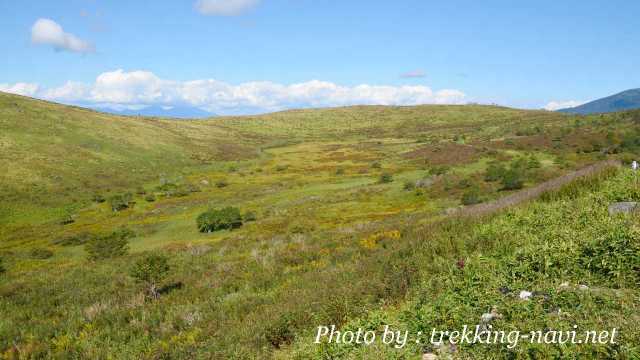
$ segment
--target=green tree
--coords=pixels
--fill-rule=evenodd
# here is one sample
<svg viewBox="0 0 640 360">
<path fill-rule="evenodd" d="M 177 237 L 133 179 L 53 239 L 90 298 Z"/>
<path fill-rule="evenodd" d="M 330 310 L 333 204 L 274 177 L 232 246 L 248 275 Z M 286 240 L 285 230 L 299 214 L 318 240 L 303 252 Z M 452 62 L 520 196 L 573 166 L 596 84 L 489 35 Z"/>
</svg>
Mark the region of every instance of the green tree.
<svg viewBox="0 0 640 360">
<path fill-rule="evenodd" d="M 143 284 L 151 297 L 155 299 L 159 297 L 158 286 L 167 276 L 170 270 L 169 262 L 167 256 L 160 254 L 149 254 L 136 262 L 131 269 L 130 274 L 137 281 Z"/>
<path fill-rule="evenodd" d="M 240 227 L 243 223 L 242 217 L 239 209 L 234 207 L 226 207 L 221 209 L 211 209 L 199 215 L 196 221 L 200 232 L 210 232 L 227 229 L 234 229 Z"/>
</svg>

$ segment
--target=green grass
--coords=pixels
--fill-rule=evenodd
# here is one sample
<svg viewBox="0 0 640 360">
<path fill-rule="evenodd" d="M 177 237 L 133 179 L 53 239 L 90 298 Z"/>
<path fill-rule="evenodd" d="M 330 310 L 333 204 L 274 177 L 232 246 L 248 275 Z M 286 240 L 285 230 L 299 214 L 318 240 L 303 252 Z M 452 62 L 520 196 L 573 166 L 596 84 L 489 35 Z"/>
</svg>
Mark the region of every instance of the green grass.
<svg viewBox="0 0 640 360">
<path fill-rule="evenodd" d="M 523 340 L 513 350 L 504 345 L 459 345 L 454 355 L 466 358 L 635 358 L 640 355 L 637 321 L 640 271 L 640 223 L 637 216 L 610 216 L 607 212 L 607 204 L 621 199 L 639 201 L 640 195 L 634 174 L 627 169 L 617 175 L 611 173 L 572 185 L 578 192 L 563 190 L 553 194 L 553 200 L 536 202 L 485 220 L 459 224 L 454 223 L 440 233 L 417 233 L 415 238 L 406 239 L 414 254 L 405 261 L 416 263 L 421 270 L 420 279 L 402 302 L 373 311 L 349 321 L 342 326 L 342 331 L 362 329 L 381 332 L 384 324 L 415 335 L 422 331 L 421 345 L 411 341 L 401 350 L 379 344 L 370 347 L 358 345 L 314 344 L 315 329 L 308 331 L 291 346 L 278 354 L 277 358 L 395 358 L 420 359 L 423 353 L 436 351 L 429 338 L 432 329 L 447 330 L 461 329 L 465 325 L 473 327 L 480 322 L 480 316 L 494 307 L 504 316 L 491 324 L 495 330 L 528 332 L 549 329 L 569 331 L 576 325 L 580 331 L 618 329 L 617 344 L 595 345 L 530 344 Z M 528 301 L 519 300 L 518 295 L 522 289 L 542 293 Z M 457 266 L 458 259 L 464 259 L 464 268 Z"/>
</svg>

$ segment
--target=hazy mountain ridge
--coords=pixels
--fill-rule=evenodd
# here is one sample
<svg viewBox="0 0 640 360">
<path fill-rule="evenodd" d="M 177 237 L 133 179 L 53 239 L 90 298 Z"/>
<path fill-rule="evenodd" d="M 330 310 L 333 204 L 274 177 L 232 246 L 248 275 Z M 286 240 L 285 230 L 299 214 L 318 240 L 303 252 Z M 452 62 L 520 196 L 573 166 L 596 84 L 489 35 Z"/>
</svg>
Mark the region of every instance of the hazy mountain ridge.
<svg viewBox="0 0 640 360">
<path fill-rule="evenodd" d="M 558 110 L 560 112 L 566 113 L 588 115 L 586 114 L 605 113 L 614 112 L 627 110 L 640 109 L 640 88 L 625 91 L 617 94 L 593 101 L 587 103 L 576 107 Z"/>
</svg>

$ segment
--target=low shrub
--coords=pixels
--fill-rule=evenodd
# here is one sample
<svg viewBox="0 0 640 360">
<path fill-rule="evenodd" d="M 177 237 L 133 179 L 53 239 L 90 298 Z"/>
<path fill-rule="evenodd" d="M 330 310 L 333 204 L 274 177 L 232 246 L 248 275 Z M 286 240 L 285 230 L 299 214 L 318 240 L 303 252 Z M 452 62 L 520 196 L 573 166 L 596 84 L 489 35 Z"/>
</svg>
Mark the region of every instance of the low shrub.
<svg viewBox="0 0 640 360">
<path fill-rule="evenodd" d="M 131 193 L 127 192 L 129 193 L 120 194 L 112 196 L 109 200 L 111 208 L 115 212 L 121 211 L 127 209 L 133 205 L 132 201 L 133 197 Z"/>
<path fill-rule="evenodd" d="M 103 195 L 99 194 L 94 194 L 92 198 L 92 202 L 93 201 L 97 203 L 102 203 L 106 201 L 105 197 Z"/>
<path fill-rule="evenodd" d="M 376 161 L 371 164 L 371 168 L 375 169 L 379 169 L 382 168 L 381 163 L 377 161 Z"/>
<path fill-rule="evenodd" d="M 79 233 L 81 234 L 72 235 L 56 239 L 51 242 L 55 245 L 68 246 L 75 246 L 84 244 L 94 239 L 96 237 L 89 233 Z"/>
<path fill-rule="evenodd" d="M 51 250 L 43 248 L 35 248 L 30 251 L 29 256 L 34 259 L 47 259 L 52 257 L 53 256 L 53 252 Z"/>
<path fill-rule="evenodd" d="M 137 281 L 144 284 L 151 298 L 159 298 L 158 286 L 163 279 L 167 276 L 170 270 L 169 262 L 167 256 L 159 254 L 149 254 L 135 262 L 129 274 Z"/>
<path fill-rule="evenodd" d="M 415 189 L 415 182 L 411 181 L 405 181 L 404 186 L 403 184 L 403 189 L 406 191 L 413 191 L 411 190 Z"/>
<path fill-rule="evenodd" d="M 163 196 L 168 197 L 183 197 L 195 192 L 200 192 L 201 190 L 197 185 L 190 183 L 183 184 L 170 182 L 166 182 L 156 188 L 157 191 L 161 192 Z"/>
<path fill-rule="evenodd" d="M 467 190 L 462 196 L 461 200 L 462 204 L 466 206 L 469 205 L 473 205 L 482 202 L 480 194 L 480 192 L 477 188 L 474 188 Z"/>
<path fill-rule="evenodd" d="M 99 237 L 85 244 L 85 249 L 89 260 L 94 261 L 114 258 L 126 255 L 128 251 L 128 239 L 135 236 L 131 230 L 124 228 L 105 236 Z"/>
<path fill-rule="evenodd" d="M 541 162 L 534 156 L 532 156 L 528 158 L 527 163 L 527 169 L 537 169 L 541 167 Z"/>
<path fill-rule="evenodd" d="M 60 220 L 60 224 L 62 225 L 66 225 L 74 223 L 75 221 L 72 215 L 68 214 L 67 214 Z"/>
<path fill-rule="evenodd" d="M 149 194 L 145 196 L 145 200 L 148 202 L 152 202 L 156 201 L 156 196 L 153 194 Z"/>
<path fill-rule="evenodd" d="M 228 229 L 231 230 L 242 226 L 243 220 L 239 209 L 234 207 L 227 207 L 220 209 L 211 209 L 199 215 L 196 221 L 199 232 L 208 233 L 215 231 Z"/>
<path fill-rule="evenodd" d="M 292 343 L 295 337 L 294 321 L 294 317 L 288 314 L 285 314 L 276 321 L 267 327 L 264 334 L 265 338 L 274 348 L 279 349 L 283 345 Z"/>
<path fill-rule="evenodd" d="M 524 182 L 521 174 L 517 169 L 513 169 L 513 168 L 506 171 L 502 177 L 501 182 L 502 186 L 503 186 L 502 190 L 515 190 L 522 189 Z"/>
<path fill-rule="evenodd" d="M 503 164 L 493 163 L 488 166 L 486 170 L 484 179 L 488 182 L 494 182 L 500 180 L 504 175 L 506 171 L 506 169 Z"/>
<path fill-rule="evenodd" d="M 450 167 L 446 165 L 439 165 L 437 166 L 431 167 L 428 172 L 429 172 L 430 175 L 434 175 L 437 176 L 446 174 L 450 169 Z"/>
<path fill-rule="evenodd" d="M 253 211 L 247 211 L 243 216 L 243 220 L 246 222 L 250 222 L 255 221 L 257 220 L 257 216 L 255 212 Z"/>
<path fill-rule="evenodd" d="M 393 182 L 393 176 L 389 173 L 384 173 L 380 175 L 379 182 L 380 183 L 384 184 L 385 183 L 389 183 Z"/>
<path fill-rule="evenodd" d="M 466 189 L 472 186 L 472 182 L 470 179 L 466 178 L 464 178 L 459 181 L 457 185 L 457 188 L 462 189 Z"/>
<path fill-rule="evenodd" d="M 218 188 L 223 188 L 228 186 L 230 184 L 225 180 L 224 179 L 216 181 L 215 186 Z"/>
</svg>

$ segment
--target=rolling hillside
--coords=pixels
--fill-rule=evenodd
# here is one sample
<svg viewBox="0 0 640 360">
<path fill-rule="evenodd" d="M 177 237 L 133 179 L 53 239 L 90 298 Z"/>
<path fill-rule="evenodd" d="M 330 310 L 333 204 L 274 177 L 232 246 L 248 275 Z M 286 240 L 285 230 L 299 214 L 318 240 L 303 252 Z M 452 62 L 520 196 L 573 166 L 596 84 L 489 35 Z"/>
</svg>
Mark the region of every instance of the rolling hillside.
<svg viewBox="0 0 640 360">
<path fill-rule="evenodd" d="M 572 108 L 559 110 L 560 112 L 585 115 L 590 114 L 606 113 L 630 110 L 640 109 L 640 89 L 632 89 L 611 96 L 600 99 Z"/>
<path fill-rule="evenodd" d="M 550 290 L 560 277 L 581 267 L 556 253 L 576 255 L 591 241 L 580 206 L 593 206 L 594 228 L 604 231 L 624 223 L 622 218 L 609 223 L 601 208 L 609 201 L 637 200 L 628 171 L 614 172 L 513 213 L 487 219 L 449 223 L 449 215 L 466 206 L 502 198 L 600 161 L 633 159 L 640 148 L 640 112 L 624 112 L 599 116 L 580 116 L 486 106 L 355 107 L 289 111 L 258 116 L 179 121 L 153 118 L 117 116 L 6 94 L 0 94 L 0 177 L 0 285 L 0 354 L 5 357 L 99 358 L 107 352 L 115 358 L 321 358 L 335 353 L 361 359 L 364 349 L 311 347 L 308 340 L 317 324 L 347 325 L 363 321 L 375 325 L 376 313 L 396 323 L 415 327 L 419 320 L 397 315 L 415 305 L 413 316 L 424 316 L 425 324 L 443 324 L 435 314 L 447 305 L 456 310 L 456 323 L 473 317 L 490 303 L 497 302 L 496 286 Z M 601 314 L 613 316 L 603 326 L 618 320 L 628 330 L 633 322 L 631 299 L 637 295 L 627 267 L 604 271 L 588 267 L 566 279 L 602 287 L 613 276 L 624 306 L 610 305 L 615 295 L 587 300 L 584 309 L 572 302 L 574 316 L 583 317 L 600 301 L 608 302 Z M 158 285 L 158 297 L 150 296 L 133 275 L 132 266 L 150 254 L 168 257 L 170 271 Z M 230 229 L 201 232 L 197 223 L 204 212 L 236 207 L 242 218 Z M 518 278 L 507 277 L 504 266 L 521 261 L 515 251 L 521 244 L 524 258 Z M 126 242 L 126 250 L 95 258 L 96 245 L 102 251 L 115 240 Z M 512 315 L 510 326 L 518 321 L 541 325 L 543 318 Z M 471 272 L 457 273 L 451 265 L 459 258 L 467 259 Z M 540 232 L 539 213 L 552 220 L 553 228 Z M 555 277 L 539 277 L 527 267 L 544 267 Z M 416 358 L 425 350 L 408 346 L 403 355 Z M 534 252 L 549 251 L 549 263 L 540 264 Z M 451 294 L 459 288 L 473 300 L 467 303 Z M 565 245 L 554 242 L 557 233 L 574 241 Z M 497 266 L 495 275 L 481 268 L 486 261 Z M 481 289 L 474 285 L 494 275 L 498 276 Z M 635 342 L 637 334 L 629 329 L 624 339 Z M 632 264 L 634 259 L 620 256 L 621 263 Z M 613 190 L 597 185 L 609 180 Z M 513 305 L 499 303 L 502 312 Z"/>
</svg>

